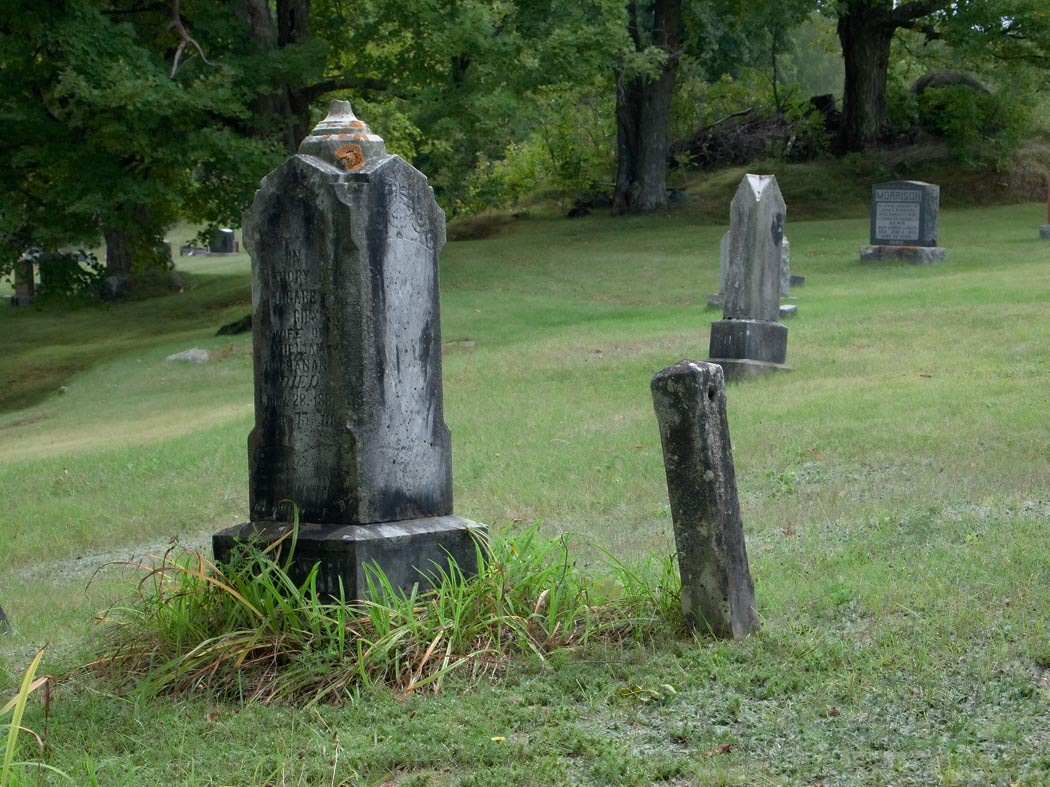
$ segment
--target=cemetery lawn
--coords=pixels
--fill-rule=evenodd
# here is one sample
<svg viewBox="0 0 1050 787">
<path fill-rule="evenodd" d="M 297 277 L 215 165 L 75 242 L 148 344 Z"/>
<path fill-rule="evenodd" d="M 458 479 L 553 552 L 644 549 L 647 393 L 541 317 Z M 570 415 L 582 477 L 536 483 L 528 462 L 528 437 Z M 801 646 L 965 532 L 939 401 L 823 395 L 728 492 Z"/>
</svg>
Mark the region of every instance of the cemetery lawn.
<svg viewBox="0 0 1050 787">
<path fill-rule="evenodd" d="M 1034 785 L 1050 783 L 1050 243 L 1038 239 L 1042 205 L 942 210 L 940 239 L 949 260 L 935 266 L 859 265 L 858 248 L 868 237 L 868 219 L 793 221 L 788 200 L 788 226 L 799 315 L 788 322 L 788 374 L 731 386 L 727 398 L 742 514 L 763 631 L 741 642 L 676 640 L 592 646 L 510 665 L 500 681 L 475 683 L 453 677 L 438 696 L 368 687 L 339 707 L 242 706 L 207 698 L 142 698 L 78 676 L 58 682 L 47 715 L 35 694 L 23 722 L 47 741 L 41 755 L 24 735 L 21 755 L 62 769 L 74 784 L 345 785 Z M 96 308 L 0 309 L 0 378 L 11 395 L 0 414 L 0 600 L 14 631 L 0 638 L 0 690 L 11 695 L 38 648 L 49 642 L 42 670 L 61 675 L 98 652 L 92 615 L 131 601 L 137 575 L 112 564 L 163 550 L 171 540 L 206 549 L 212 532 L 243 520 L 247 507 L 246 437 L 252 421 L 250 337 L 214 337 L 215 329 L 250 310 L 247 258 L 181 260 L 188 286 L 182 295 Z M 579 564 L 594 569 L 604 550 L 627 562 L 674 551 L 650 382 L 653 373 L 683 358 L 704 359 L 713 312 L 704 303 L 718 287 L 718 246 L 725 227 L 671 216 L 516 221 L 497 238 L 448 244 L 441 262 L 445 407 L 453 441 L 456 512 L 508 533 L 537 522 L 544 537 L 568 534 Z M 214 355 L 206 365 L 166 363 L 165 356 L 196 346 Z M 53 772 L 26 771 L 29 784 L 69 783 Z"/>
</svg>

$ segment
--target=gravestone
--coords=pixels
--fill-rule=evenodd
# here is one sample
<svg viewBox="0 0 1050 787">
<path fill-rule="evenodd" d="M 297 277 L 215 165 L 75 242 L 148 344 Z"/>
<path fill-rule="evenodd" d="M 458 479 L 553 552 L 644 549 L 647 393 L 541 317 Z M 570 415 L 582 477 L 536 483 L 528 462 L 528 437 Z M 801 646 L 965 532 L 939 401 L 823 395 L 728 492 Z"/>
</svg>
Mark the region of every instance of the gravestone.
<svg viewBox="0 0 1050 787">
<path fill-rule="evenodd" d="M 720 243 L 719 269 L 720 273 L 720 287 L 719 292 L 709 296 L 707 302 L 708 308 L 722 308 L 724 304 L 724 295 L 729 267 L 731 232 L 727 231 L 722 237 Z M 790 296 L 790 287 L 804 285 L 804 277 L 790 275 L 790 242 L 785 234 L 781 246 L 780 293 L 782 299 Z M 797 306 L 780 304 L 780 316 L 791 316 L 797 313 Z"/>
<path fill-rule="evenodd" d="M 786 369 L 787 327 L 778 322 L 782 264 L 781 247 L 786 210 L 775 176 L 745 175 L 731 204 L 730 249 L 724 296 L 723 319 L 712 323 L 708 361 L 722 365 L 726 380 L 738 380 Z"/>
<path fill-rule="evenodd" d="M 860 257 L 862 262 L 897 260 L 918 264 L 940 262 L 946 258 L 946 250 L 938 245 L 939 186 L 916 181 L 895 181 L 873 185 L 872 190 L 872 203 L 870 223 L 870 244 L 861 248 Z"/>
<path fill-rule="evenodd" d="M 718 637 L 738 638 L 759 630 L 754 589 L 748 566 L 727 417 L 723 369 L 715 364 L 683 361 L 654 375 L 651 390 L 659 426 L 682 585 L 681 602 L 686 621 L 692 629 L 709 630 Z"/>
<path fill-rule="evenodd" d="M 731 235 L 730 231 L 726 231 L 721 238 L 720 242 L 719 267 L 720 279 L 719 283 L 720 287 L 718 293 L 710 295 L 707 302 L 708 306 L 712 308 L 722 308 L 724 305 L 724 294 L 726 290 L 726 278 L 728 273 Z"/>
<path fill-rule="evenodd" d="M 406 589 L 453 558 L 466 575 L 477 571 L 475 542 L 485 528 L 452 514 L 451 439 L 444 421 L 438 291 L 438 256 L 445 241 L 444 216 L 425 177 L 398 156 L 388 155 L 382 139 L 354 116 L 347 102 L 335 101 L 329 114 L 302 143 L 297 153 L 263 180 L 243 223 L 243 239 L 252 260 L 255 425 L 249 437 L 249 523 L 224 530 L 212 539 L 217 560 L 227 561 L 236 542 L 255 538 L 269 543 L 287 533 L 296 515 L 300 524 L 292 576 L 301 578 L 317 563 L 319 591 L 359 599 L 367 593 L 364 565 L 377 562 L 396 588 Z"/>
<path fill-rule="evenodd" d="M 212 237 L 210 245 L 208 250 L 210 255 L 231 255 L 239 252 L 239 245 L 236 239 L 234 230 L 227 228 L 221 228 L 216 230 Z"/>
</svg>

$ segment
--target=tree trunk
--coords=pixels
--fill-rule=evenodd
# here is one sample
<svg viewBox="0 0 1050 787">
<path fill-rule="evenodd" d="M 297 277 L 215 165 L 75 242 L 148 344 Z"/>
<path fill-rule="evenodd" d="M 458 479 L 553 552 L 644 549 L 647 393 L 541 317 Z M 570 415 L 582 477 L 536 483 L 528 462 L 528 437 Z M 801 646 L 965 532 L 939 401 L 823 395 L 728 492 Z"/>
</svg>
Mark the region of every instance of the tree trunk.
<svg viewBox="0 0 1050 787">
<path fill-rule="evenodd" d="M 657 0 L 653 4 L 652 43 L 665 51 L 667 56 L 660 73 L 654 78 L 618 72 L 616 110 L 617 132 L 617 170 L 613 203 L 614 211 L 621 213 L 629 210 L 650 211 L 665 207 L 667 203 L 666 186 L 668 147 L 668 125 L 679 58 L 681 19 L 681 0 Z M 643 49 L 643 33 L 637 2 L 628 4 L 630 33 L 637 49 Z"/>
<path fill-rule="evenodd" d="M 259 52 L 271 53 L 286 45 L 298 43 L 309 37 L 309 18 L 310 0 L 277 0 L 275 21 L 268 0 L 244 0 L 241 12 Z M 257 119 L 256 133 L 260 136 L 269 136 L 277 130 L 287 154 L 294 154 L 300 142 L 309 132 L 309 96 L 304 92 L 292 89 L 286 84 L 274 85 L 273 93 L 258 96 L 252 103 L 253 115 Z"/>
<path fill-rule="evenodd" d="M 133 243 L 130 237 L 123 230 L 106 228 L 103 232 L 106 246 L 106 276 L 127 276 L 131 274 L 133 261 Z"/>
<path fill-rule="evenodd" d="M 845 72 L 843 103 L 842 144 L 847 151 L 863 150 L 877 142 L 888 133 L 887 96 L 887 81 L 891 44 L 896 27 L 891 17 L 893 9 L 891 0 L 868 2 L 854 0 L 840 15 L 838 21 L 838 33 L 842 48 Z"/>
</svg>

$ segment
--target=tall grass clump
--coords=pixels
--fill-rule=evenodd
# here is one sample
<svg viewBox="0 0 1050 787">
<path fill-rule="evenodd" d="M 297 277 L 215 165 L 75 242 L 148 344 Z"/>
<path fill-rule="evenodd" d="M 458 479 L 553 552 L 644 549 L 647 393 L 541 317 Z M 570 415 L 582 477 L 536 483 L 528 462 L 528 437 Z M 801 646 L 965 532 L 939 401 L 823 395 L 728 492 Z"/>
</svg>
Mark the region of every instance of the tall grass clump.
<svg viewBox="0 0 1050 787">
<path fill-rule="evenodd" d="M 399 692 L 438 691 L 452 672 L 467 673 L 473 681 L 498 675 L 513 657 L 545 658 L 551 651 L 582 646 L 595 639 L 651 638 L 659 631 L 681 630 L 678 587 L 669 560 L 663 563 L 660 577 L 650 563 L 638 569 L 616 562 L 597 578 L 585 572 L 571 557 L 567 538 L 543 539 L 535 525 L 513 535 L 476 542 L 479 574 L 468 577 L 453 563 L 435 570 L 432 589 L 399 592 L 377 566 L 366 566 L 367 599 L 332 599 L 316 592 L 316 566 L 300 584 L 289 575 L 297 528 L 266 548 L 248 546 L 228 565 L 215 564 L 196 550 L 174 544 L 157 559 L 138 564 L 143 573 L 135 602 L 108 614 L 104 654 L 87 668 L 150 695 L 203 693 L 229 701 L 314 703 L 352 700 L 363 686 L 385 685 Z"/>
<path fill-rule="evenodd" d="M 20 734 L 25 733 L 34 738 L 40 750 L 44 748 L 43 741 L 38 734 L 27 728 L 22 726 L 22 720 L 31 694 L 40 689 L 44 689 L 45 701 L 45 714 L 50 701 L 50 690 L 51 678 L 48 676 L 36 677 L 44 654 L 44 648 L 40 648 L 23 675 L 18 691 L 15 696 L 0 708 L 0 787 L 18 787 L 32 783 L 28 775 L 29 769 L 44 769 L 65 777 L 64 773 L 45 763 L 16 761 Z"/>
</svg>

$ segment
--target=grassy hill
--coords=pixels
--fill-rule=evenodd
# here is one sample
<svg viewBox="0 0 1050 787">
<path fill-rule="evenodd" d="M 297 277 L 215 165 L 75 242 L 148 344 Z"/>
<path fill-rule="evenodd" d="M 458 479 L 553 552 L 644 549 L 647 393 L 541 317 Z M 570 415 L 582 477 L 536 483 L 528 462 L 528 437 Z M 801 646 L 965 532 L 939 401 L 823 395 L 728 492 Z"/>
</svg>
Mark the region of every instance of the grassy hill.
<svg viewBox="0 0 1050 787">
<path fill-rule="evenodd" d="M 1047 527 L 1050 523 L 1050 394 L 1050 242 L 1038 240 L 1042 204 L 943 209 L 941 236 L 949 261 L 936 267 L 860 266 L 857 251 L 868 233 L 864 196 L 848 218 L 794 219 L 840 198 L 818 171 L 802 186 L 785 173 L 793 271 L 806 277 L 788 339 L 789 374 L 731 387 L 728 404 L 743 516 L 764 631 L 744 642 L 662 641 L 595 647 L 514 665 L 499 683 L 454 684 L 437 698 L 367 687 L 340 708 L 241 707 L 233 698 L 138 699 L 80 677 L 65 682 L 51 703 L 46 760 L 83 783 L 118 784 L 931 784 L 1038 784 L 1049 778 Z M 490 239 L 448 244 L 441 262 L 446 417 L 453 433 L 456 512 L 507 532 L 538 521 L 545 537 L 568 535 L 580 565 L 593 564 L 602 548 L 627 561 L 674 552 L 658 437 L 648 389 L 650 375 L 683 357 L 703 359 L 714 313 L 703 306 L 718 282 L 718 242 L 727 221 L 728 201 L 699 189 L 685 210 L 651 217 L 518 218 Z M 0 487 L 4 537 L 0 542 L 0 600 L 15 629 L 0 641 L 0 686 L 11 689 L 36 648 L 48 642 L 52 672 L 85 661 L 96 647 L 91 615 L 130 601 L 138 575 L 110 564 L 181 542 L 204 546 L 213 531 L 242 520 L 247 509 L 245 440 L 253 417 L 249 337 L 214 337 L 215 329 L 249 310 L 248 261 L 244 258 L 179 260 L 188 282 L 183 294 L 104 307 L 0 310 L 0 369 L 7 401 L 0 419 Z M 202 367 L 165 362 L 165 356 L 192 346 L 208 349 L 215 359 Z M 34 703 L 26 724 L 44 729 L 43 708 Z"/>
</svg>

